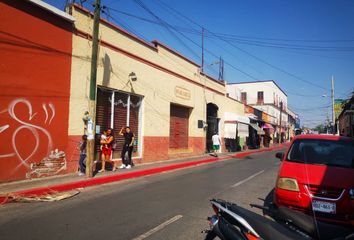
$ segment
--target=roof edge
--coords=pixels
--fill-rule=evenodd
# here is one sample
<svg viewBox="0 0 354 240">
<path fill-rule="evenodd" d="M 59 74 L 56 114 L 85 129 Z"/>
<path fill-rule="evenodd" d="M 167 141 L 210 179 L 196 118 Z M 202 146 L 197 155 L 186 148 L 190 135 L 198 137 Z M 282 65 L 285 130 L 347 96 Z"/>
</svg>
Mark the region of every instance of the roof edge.
<svg viewBox="0 0 354 240">
<path fill-rule="evenodd" d="M 105 24 L 111 27 L 125 35 L 152 49 L 156 51 L 157 49 L 154 45 L 149 42 L 142 39 L 135 35 L 116 25 L 101 17 L 100 18 L 100 22 Z M 92 12 L 85 8 L 77 4 L 73 4 L 73 7 L 84 12 L 85 13 L 89 14 L 92 18 L 94 15 Z"/>
<path fill-rule="evenodd" d="M 39 0 L 26 0 L 29 2 L 39 7 L 56 15 L 68 21 L 73 22 L 75 21 L 75 18 L 69 14 L 49 4 Z"/>
<path fill-rule="evenodd" d="M 258 81 L 251 81 L 247 82 L 231 83 L 226 84 L 229 85 L 234 85 L 243 84 L 256 83 L 269 82 L 273 82 L 276 86 L 277 87 L 278 87 L 280 91 L 284 93 L 287 98 L 288 96 L 277 83 L 273 80 L 260 80 Z"/>
<path fill-rule="evenodd" d="M 201 66 L 192 60 L 184 56 L 175 50 L 169 47 L 165 44 L 157 40 L 153 40 L 152 43 L 156 46 L 160 45 L 161 46 L 167 50 L 183 59 L 194 65 L 195 65 L 195 66 L 200 68 Z"/>
</svg>

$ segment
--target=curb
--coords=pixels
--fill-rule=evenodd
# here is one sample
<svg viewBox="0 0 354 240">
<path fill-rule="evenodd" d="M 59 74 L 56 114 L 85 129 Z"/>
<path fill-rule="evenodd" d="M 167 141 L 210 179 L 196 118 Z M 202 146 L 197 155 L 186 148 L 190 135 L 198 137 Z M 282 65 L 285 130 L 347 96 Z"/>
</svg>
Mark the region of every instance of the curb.
<svg viewBox="0 0 354 240">
<path fill-rule="evenodd" d="M 98 185 L 130 179 L 135 178 L 146 176 L 153 175 L 160 173 L 189 167 L 199 165 L 235 158 L 235 157 L 240 158 L 256 153 L 272 151 L 278 149 L 282 148 L 286 145 L 281 145 L 275 147 L 246 152 L 239 153 L 218 158 L 217 157 L 206 159 L 197 160 L 188 162 L 173 164 L 166 166 L 159 167 L 141 170 L 108 176 L 87 179 L 69 183 L 55 185 L 44 187 L 33 188 L 25 190 L 14 192 L 8 193 L 5 195 L 0 195 L 0 205 L 9 203 L 14 201 L 15 199 L 23 197 L 36 197 L 41 196 L 46 194 L 50 194 L 67 191 L 79 188 L 83 188 Z"/>
</svg>

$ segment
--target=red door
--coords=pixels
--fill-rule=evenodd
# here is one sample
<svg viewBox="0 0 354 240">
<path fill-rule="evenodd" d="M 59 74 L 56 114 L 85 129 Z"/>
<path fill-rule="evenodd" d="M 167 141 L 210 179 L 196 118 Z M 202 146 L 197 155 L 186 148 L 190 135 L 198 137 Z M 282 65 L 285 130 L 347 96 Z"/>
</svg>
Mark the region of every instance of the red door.
<svg viewBox="0 0 354 240">
<path fill-rule="evenodd" d="M 170 109 L 170 136 L 169 147 L 177 149 L 178 148 L 188 148 L 188 144 L 189 114 L 189 108 L 184 107 L 177 105 L 171 104 Z"/>
</svg>

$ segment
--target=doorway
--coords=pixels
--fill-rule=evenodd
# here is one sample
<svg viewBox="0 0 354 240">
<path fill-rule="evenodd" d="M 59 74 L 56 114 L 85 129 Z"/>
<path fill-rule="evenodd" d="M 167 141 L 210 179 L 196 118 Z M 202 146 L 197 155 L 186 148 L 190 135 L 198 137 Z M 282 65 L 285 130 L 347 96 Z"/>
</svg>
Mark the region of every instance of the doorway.
<svg viewBox="0 0 354 240">
<path fill-rule="evenodd" d="M 207 122 L 206 141 L 206 152 L 208 153 L 213 151 L 213 148 L 212 137 L 215 133 L 219 133 L 219 124 L 220 118 L 218 118 L 218 107 L 216 104 L 212 103 L 208 103 L 207 106 L 207 117 L 206 115 Z"/>
</svg>

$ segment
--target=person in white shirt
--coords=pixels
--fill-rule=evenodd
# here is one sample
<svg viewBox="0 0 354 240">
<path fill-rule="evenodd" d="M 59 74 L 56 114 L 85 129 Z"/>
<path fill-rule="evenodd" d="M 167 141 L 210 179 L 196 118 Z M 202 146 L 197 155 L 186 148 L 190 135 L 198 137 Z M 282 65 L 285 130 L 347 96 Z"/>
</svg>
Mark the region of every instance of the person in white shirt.
<svg viewBox="0 0 354 240">
<path fill-rule="evenodd" d="M 217 157 L 217 152 L 218 152 L 220 148 L 221 140 L 218 134 L 216 132 L 212 137 L 213 147 L 215 157 L 216 155 Z"/>
</svg>

